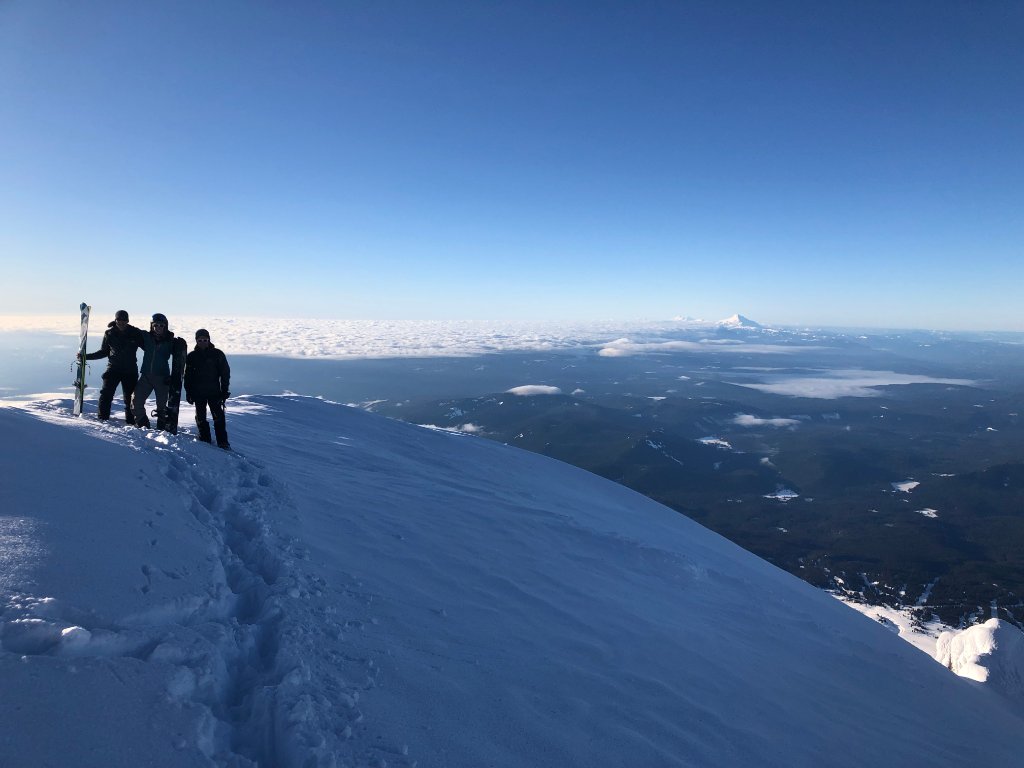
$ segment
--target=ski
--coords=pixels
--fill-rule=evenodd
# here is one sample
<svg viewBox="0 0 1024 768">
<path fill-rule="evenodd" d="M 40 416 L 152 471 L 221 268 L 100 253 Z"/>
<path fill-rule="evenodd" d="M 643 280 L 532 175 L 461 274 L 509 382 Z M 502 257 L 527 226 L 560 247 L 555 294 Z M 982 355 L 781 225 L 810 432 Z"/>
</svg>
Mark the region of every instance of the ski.
<svg viewBox="0 0 1024 768">
<path fill-rule="evenodd" d="M 187 344 L 184 339 L 179 337 L 174 339 L 173 343 L 171 363 L 171 380 L 166 408 L 167 412 L 165 429 L 172 434 L 177 434 L 183 376 L 187 351 Z"/>
<path fill-rule="evenodd" d="M 73 411 L 74 417 L 82 414 L 86 384 L 86 369 L 87 365 L 86 354 L 88 324 L 91 307 L 83 302 L 80 306 L 81 317 L 80 326 L 79 357 L 78 356 L 76 378 L 74 384 L 75 389 Z"/>
</svg>

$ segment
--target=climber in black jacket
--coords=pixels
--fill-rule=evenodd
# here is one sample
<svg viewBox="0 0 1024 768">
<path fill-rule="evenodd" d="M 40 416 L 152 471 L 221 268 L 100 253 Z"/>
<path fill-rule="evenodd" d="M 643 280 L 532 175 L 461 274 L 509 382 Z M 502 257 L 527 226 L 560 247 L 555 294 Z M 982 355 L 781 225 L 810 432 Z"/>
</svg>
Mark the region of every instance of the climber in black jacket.
<svg viewBox="0 0 1024 768">
<path fill-rule="evenodd" d="M 98 420 L 109 421 L 112 402 L 117 387 L 121 386 L 125 407 L 125 419 L 127 425 L 134 425 L 135 421 L 132 406 L 132 396 L 139 379 L 137 352 L 144 342 L 143 332 L 138 328 L 129 324 L 129 316 L 126 310 L 118 310 L 103 336 L 101 346 L 98 351 L 84 355 L 87 360 L 107 359 L 107 367 L 102 376 L 103 384 L 99 395 L 98 410 Z"/>
<path fill-rule="evenodd" d="M 224 405 L 229 396 L 230 368 L 223 352 L 211 343 L 209 332 L 205 329 L 198 329 L 195 334 L 196 348 L 186 356 L 184 386 L 187 402 L 195 405 L 196 421 L 199 431 L 199 441 L 211 442 L 210 426 L 207 419 L 206 410 L 208 405 L 213 418 L 216 441 L 219 447 L 230 450 L 226 429 L 226 421 Z"/>
</svg>

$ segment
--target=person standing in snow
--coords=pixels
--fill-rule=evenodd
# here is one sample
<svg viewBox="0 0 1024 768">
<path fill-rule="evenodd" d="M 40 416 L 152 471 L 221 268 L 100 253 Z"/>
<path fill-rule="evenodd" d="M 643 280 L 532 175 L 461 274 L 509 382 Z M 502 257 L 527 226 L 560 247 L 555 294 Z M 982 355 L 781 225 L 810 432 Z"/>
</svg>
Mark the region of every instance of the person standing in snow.
<svg viewBox="0 0 1024 768">
<path fill-rule="evenodd" d="M 110 322 L 103 336 L 101 346 L 98 351 L 85 355 L 85 360 L 107 359 L 107 367 L 102 376 L 103 384 L 99 395 L 98 412 L 98 420 L 109 421 L 112 402 L 117 386 L 121 387 L 124 402 L 126 424 L 130 426 L 135 423 L 132 407 L 132 399 L 139 377 L 137 351 L 144 344 L 143 331 L 129 324 L 129 316 L 127 310 L 117 310 L 114 320 Z M 81 358 L 80 352 L 76 357 Z"/>
<path fill-rule="evenodd" d="M 205 329 L 198 329 L 195 335 L 196 347 L 186 358 L 184 385 L 187 403 L 195 405 L 197 426 L 199 431 L 199 441 L 211 442 L 210 426 L 206 414 L 208 405 L 212 416 L 217 446 L 230 451 L 226 429 L 225 402 L 229 398 L 230 368 L 224 353 L 212 344 L 209 332 Z"/>
<path fill-rule="evenodd" d="M 133 405 L 136 427 L 149 428 L 150 424 L 147 413 L 146 401 L 151 393 L 155 393 L 157 413 L 157 429 L 164 429 L 166 424 L 168 395 L 172 381 L 172 356 L 176 353 L 182 357 L 187 349 L 185 340 L 175 336 L 168 329 L 168 319 L 161 313 L 157 313 L 152 316 L 149 332 L 142 332 L 144 352 L 139 381 L 134 394 Z"/>
</svg>

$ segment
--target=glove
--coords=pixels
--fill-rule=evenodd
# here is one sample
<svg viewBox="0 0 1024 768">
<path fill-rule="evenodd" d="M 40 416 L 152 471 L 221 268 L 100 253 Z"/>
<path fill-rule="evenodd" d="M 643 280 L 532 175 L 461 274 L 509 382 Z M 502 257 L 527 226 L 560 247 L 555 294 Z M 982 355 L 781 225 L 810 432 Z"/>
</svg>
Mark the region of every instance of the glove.
<svg viewBox="0 0 1024 768">
<path fill-rule="evenodd" d="M 229 391 L 225 390 L 221 392 L 221 398 L 222 402 L 227 400 L 230 396 L 231 394 Z"/>
<path fill-rule="evenodd" d="M 190 394 L 186 393 L 186 401 L 189 405 L 194 404 L 194 399 Z"/>
</svg>

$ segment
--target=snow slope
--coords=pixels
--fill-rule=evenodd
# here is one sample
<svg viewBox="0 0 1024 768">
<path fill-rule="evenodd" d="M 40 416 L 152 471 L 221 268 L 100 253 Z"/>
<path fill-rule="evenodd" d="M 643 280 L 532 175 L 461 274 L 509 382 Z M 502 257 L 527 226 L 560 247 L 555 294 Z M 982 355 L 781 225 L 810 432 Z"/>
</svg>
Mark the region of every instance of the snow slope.
<svg viewBox="0 0 1024 768">
<path fill-rule="evenodd" d="M 189 440 L 71 418 L 66 399 L 0 408 L 0 458 L 0 766 L 253 766 L 724 766 L 910 766 L 1018 766 L 1024 722 L 984 685 L 956 677 L 877 624 L 651 500 L 575 468 L 471 436 L 422 429 L 315 398 L 259 396 L 229 403 L 231 441 L 242 454 L 229 454 Z"/>
</svg>

